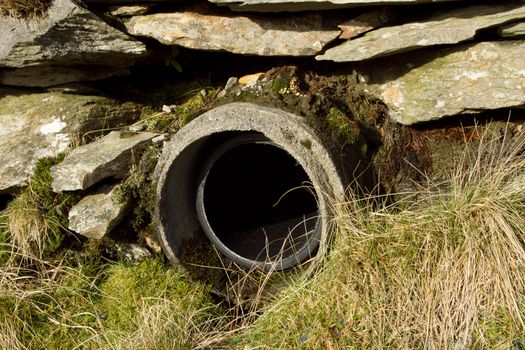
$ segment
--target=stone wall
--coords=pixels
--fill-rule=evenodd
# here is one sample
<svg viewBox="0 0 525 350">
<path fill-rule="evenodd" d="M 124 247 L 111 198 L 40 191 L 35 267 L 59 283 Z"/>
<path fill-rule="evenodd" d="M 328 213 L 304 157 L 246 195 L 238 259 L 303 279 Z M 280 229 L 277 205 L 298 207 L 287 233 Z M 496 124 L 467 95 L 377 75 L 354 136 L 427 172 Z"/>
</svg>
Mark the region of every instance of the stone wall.
<svg viewBox="0 0 525 350">
<path fill-rule="evenodd" d="M 505 109 L 503 113 L 525 107 L 525 6 L 522 1 L 483 2 L 414 0 L 274 0 L 146 1 L 129 3 L 125 0 L 54 0 L 45 16 L 35 19 L 0 17 L 0 150 L 4 160 L 0 166 L 0 193 L 14 193 L 26 185 L 39 158 L 67 152 L 65 161 L 52 169 L 55 191 L 87 191 L 88 196 L 71 211 L 71 230 L 100 239 L 125 217 L 126 204 L 115 201 L 112 195 L 114 183 L 108 185 L 107 178 L 124 179 L 136 158 L 148 145 L 161 144 L 170 134 L 144 132 L 145 122 L 137 123 L 144 105 L 107 96 L 106 83 L 110 77 L 129 75 L 144 65 L 170 65 L 176 69 L 182 68 L 177 56 L 177 47 L 202 57 L 214 57 L 211 52 L 227 52 L 238 62 L 243 62 L 243 71 L 259 56 L 275 61 L 288 60 L 310 67 L 309 80 L 296 83 L 292 75 L 275 92 L 278 98 L 310 101 L 320 85 L 323 90 L 318 94 L 330 94 L 334 91 L 329 83 L 317 85 L 311 82 L 316 71 L 331 71 L 334 77 L 350 71 L 360 92 L 384 106 L 387 120 L 376 126 L 377 144 L 389 144 L 390 151 L 416 145 L 418 132 L 442 128 L 427 122 L 460 115 L 463 120 L 481 112 Z M 276 88 L 282 76 L 255 71 L 244 77 L 232 70 L 231 77 L 211 99 L 224 101 L 247 95 L 262 99 L 264 89 Z M 157 113 L 169 115 L 179 107 L 167 104 Z M 100 136 L 112 130 L 116 131 L 90 144 L 93 137 L 83 138 L 78 135 Z M 209 70 L 221 70 L 220 63 L 210 59 Z M 402 125 L 415 125 L 415 129 L 403 129 Z M 335 102 L 329 109 L 338 109 Z"/>
</svg>

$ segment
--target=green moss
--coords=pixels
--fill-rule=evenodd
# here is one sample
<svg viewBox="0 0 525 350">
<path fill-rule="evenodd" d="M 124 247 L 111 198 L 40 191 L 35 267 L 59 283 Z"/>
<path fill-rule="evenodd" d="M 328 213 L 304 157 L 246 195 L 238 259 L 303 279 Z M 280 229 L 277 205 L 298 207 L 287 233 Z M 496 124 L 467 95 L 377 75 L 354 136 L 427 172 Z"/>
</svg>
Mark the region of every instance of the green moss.
<svg viewBox="0 0 525 350">
<path fill-rule="evenodd" d="M 48 244 L 51 252 L 59 246 L 63 238 L 63 228 L 68 227 L 68 215 L 70 208 L 82 198 L 82 194 L 78 192 L 67 192 L 57 193 L 53 192 L 51 184 L 53 180 L 50 170 L 52 166 L 61 162 L 64 158 L 64 154 L 61 154 L 56 157 L 47 157 L 39 160 L 35 168 L 33 176 L 30 181 L 30 189 L 31 193 L 34 197 L 40 211 L 43 217 L 50 225 L 51 232 L 53 233 Z"/>
<path fill-rule="evenodd" d="M 284 94 L 289 88 L 290 83 L 292 78 L 289 74 L 280 73 L 274 78 L 272 83 L 271 88 L 272 91 L 280 94 Z"/>
<path fill-rule="evenodd" d="M 311 149 L 312 145 L 312 142 L 308 139 L 302 139 L 301 141 L 300 139 L 300 144 L 304 147 L 308 149 Z"/>
<path fill-rule="evenodd" d="M 189 98 L 181 104 L 176 106 L 173 112 L 181 122 L 181 127 L 187 124 L 201 113 L 202 113 L 206 103 L 205 99 L 199 92 Z"/>
<path fill-rule="evenodd" d="M 213 89 L 202 89 L 198 91 L 192 91 L 177 99 L 179 103 L 171 105 L 171 113 L 165 113 L 159 112 L 151 106 L 143 107 L 141 115 L 141 118 L 149 131 L 161 132 L 175 132 L 209 108 L 208 106 L 211 102 L 215 94 Z M 200 92 L 205 91 L 205 94 Z"/>
<path fill-rule="evenodd" d="M 106 316 L 102 326 L 123 332 L 127 332 L 135 330 L 138 314 L 150 304 L 155 304 L 159 298 L 169 300 L 176 304 L 178 310 L 173 310 L 174 314 L 178 311 L 180 315 L 172 315 L 181 319 L 188 313 L 196 313 L 200 310 L 207 309 L 203 314 L 208 316 L 219 310 L 212 303 L 208 296 L 209 287 L 200 283 L 190 281 L 186 275 L 180 270 L 166 265 L 161 257 L 147 259 L 138 265 L 127 265 L 120 263 L 111 266 L 106 273 L 107 279 L 99 286 L 103 297 L 98 304 L 100 311 Z M 198 322 L 199 316 L 194 321 Z"/>
<path fill-rule="evenodd" d="M 332 128 L 336 130 L 345 141 L 349 144 L 354 144 L 358 139 L 360 135 L 360 129 L 357 123 L 346 116 L 342 111 L 335 107 L 332 107 L 328 112 L 327 119 L 328 125 Z"/>
<path fill-rule="evenodd" d="M 80 200 L 82 195 L 76 192 L 58 193 L 53 192 L 51 185 L 52 179 L 50 168 L 63 160 L 64 154 L 54 157 L 47 157 L 39 160 L 34 170 L 34 174 L 29 181 L 29 185 L 9 204 L 5 211 L 6 218 L 4 228 L 12 243 L 27 253 L 39 256 L 48 256 L 60 246 L 65 236 L 66 229 L 68 225 L 68 213 L 70 208 Z"/>
<path fill-rule="evenodd" d="M 156 189 L 155 185 L 152 181 L 152 176 L 160 154 L 160 146 L 154 144 L 147 149 L 142 155 L 138 163 L 132 166 L 128 176 L 117 188 L 114 195 L 116 200 L 120 202 L 129 202 L 134 203 L 133 208 L 133 218 L 131 224 L 132 228 L 138 232 L 142 228 L 150 224 L 155 206 Z"/>
</svg>

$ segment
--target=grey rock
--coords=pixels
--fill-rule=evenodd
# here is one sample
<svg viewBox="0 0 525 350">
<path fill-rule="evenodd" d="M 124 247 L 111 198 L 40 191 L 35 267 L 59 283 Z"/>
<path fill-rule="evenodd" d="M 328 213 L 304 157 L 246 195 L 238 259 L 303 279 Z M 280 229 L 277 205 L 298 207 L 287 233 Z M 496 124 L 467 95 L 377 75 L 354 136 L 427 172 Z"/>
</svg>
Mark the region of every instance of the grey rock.
<svg viewBox="0 0 525 350">
<path fill-rule="evenodd" d="M 500 28 L 498 30 L 499 35 L 506 38 L 511 37 L 525 36 L 525 21 L 520 21 L 522 22 L 513 23 L 503 26 Z"/>
<path fill-rule="evenodd" d="M 172 112 L 172 111 L 171 107 L 167 105 L 163 105 L 162 108 L 162 112 L 166 113 L 168 114 Z"/>
<path fill-rule="evenodd" d="M 115 131 L 92 143 L 77 148 L 67 155 L 63 162 L 51 168 L 51 174 L 53 178 L 52 187 L 55 192 L 80 190 L 85 189 L 98 182 L 108 177 L 121 178 L 126 175 L 131 165 L 133 152 L 146 144 L 158 134 L 146 132 L 142 133 L 122 132 L 115 132 Z"/>
<path fill-rule="evenodd" d="M 387 59 L 377 63 L 374 69 L 370 68 L 368 73 L 371 79 L 371 90 L 377 89 L 382 99 L 389 108 L 391 117 L 400 123 L 408 125 L 454 115 L 476 113 L 493 109 L 525 106 L 525 61 L 522 56 L 525 51 L 525 41 L 502 41 L 500 42 L 484 42 L 472 45 L 466 45 L 434 51 L 414 53 L 405 58 L 389 63 Z"/>
<path fill-rule="evenodd" d="M 165 133 L 163 134 L 162 134 L 153 138 L 152 141 L 152 143 L 158 143 L 163 142 L 167 140 L 168 140 L 169 134 Z"/>
<path fill-rule="evenodd" d="M 289 11 L 323 10 L 328 9 L 359 7 L 382 5 L 401 5 L 416 4 L 451 1 L 458 1 L 456 0 L 290 0 L 208 0 L 216 4 L 229 6 L 232 10 L 241 11 L 257 11 L 266 12 Z"/>
<path fill-rule="evenodd" d="M 408 51 L 423 47 L 446 44 L 453 44 L 472 39 L 480 29 L 496 26 L 525 17 L 525 5 L 508 4 L 506 5 L 474 6 L 443 12 L 426 21 L 405 24 L 397 26 L 381 28 L 368 33 L 361 37 L 346 42 L 328 50 L 322 55 L 316 57 L 317 60 L 329 60 L 337 62 L 359 61 Z"/>
<path fill-rule="evenodd" d="M 38 19 L 24 20 L 0 15 L 0 36 L 2 40 L 0 46 L 0 67 L 17 68 L 33 66 L 65 66 L 90 65 L 120 68 L 133 65 L 138 58 L 144 57 L 147 53 L 146 46 L 139 41 L 112 27 L 103 21 L 97 16 L 71 0 L 54 0 L 46 16 Z"/>
<path fill-rule="evenodd" d="M 114 6 L 110 7 L 109 11 L 111 15 L 116 16 L 120 16 L 124 17 L 129 16 L 142 15 L 149 11 L 154 5 L 153 3 L 145 3 L 143 4 L 126 5 L 118 6 Z"/>
<path fill-rule="evenodd" d="M 338 26 L 342 31 L 339 39 L 350 39 L 377 28 L 381 27 L 396 18 L 397 15 L 395 11 L 392 7 L 383 7 L 381 8 L 375 9 L 366 12 L 350 20 L 343 23 Z"/>
<path fill-rule="evenodd" d="M 162 252 L 162 249 L 160 245 L 154 236 L 146 236 L 145 238 L 144 236 L 144 241 L 148 248 L 152 250 L 154 253 L 159 254 Z"/>
<path fill-rule="evenodd" d="M 77 233 L 90 238 L 101 239 L 115 227 L 122 219 L 125 213 L 126 203 L 120 203 L 114 200 L 113 196 L 115 190 L 115 186 L 103 185 L 93 193 L 86 196 L 78 203 L 72 207 L 69 213 L 69 223 L 68 228 Z"/>
<path fill-rule="evenodd" d="M 230 77 L 227 81 L 223 90 L 221 90 L 217 96 L 219 98 L 223 98 L 229 93 L 237 86 L 238 82 L 238 78 L 236 77 Z"/>
<path fill-rule="evenodd" d="M 138 123 L 140 124 L 135 124 L 128 127 L 128 130 L 131 132 L 140 132 L 145 130 L 146 129 L 146 125 L 143 123 Z"/>
<path fill-rule="evenodd" d="M 130 104 L 118 105 L 111 101 L 102 97 L 71 95 L 59 93 L 37 93 L 29 94 L 20 90 L 10 90 L 4 89 L 0 98 L 0 153 L 2 157 L 0 164 L 0 193 L 13 191 L 26 185 L 28 180 L 33 174 L 34 167 L 39 159 L 49 156 L 53 157 L 64 151 L 72 145 L 78 143 L 78 135 L 82 135 L 92 130 L 96 130 L 106 127 L 114 127 L 128 124 L 140 117 L 140 110 L 137 105 Z"/>
<path fill-rule="evenodd" d="M 99 93 L 99 89 L 87 85 L 82 83 L 67 83 L 48 88 L 46 91 L 51 92 L 58 92 L 72 94 L 89 95 L 93 95 Z"/>
<path fill-rule="evenodd" d="M 133 243 L 115 242 L 115 248 L 119 257 L 131 262 L 140 262 L 146 259 L 152 255 L 150 251 L 146 248 L 137 244 Z"/>
<path fill-rule="evenodd" d="M 230 77 L 227 81 L 224 88 L 225 91 L 229 91 L 230 90 L 236 86 L 239 80 L 237 77 Z"/>
<path fill-rule="evenodd" d="M 184 12 L 176 13 L 163 13 L 132 17 L 125 25 L 130 34 L 154 38 L 164 44 L 169 45 L 178 45 L 193 49 L 216 51 L 226 51 L 241 54 L 246 54 L 266 56 L 312 56 L 321 51 L 325 45 L 338 37 L 341 32 L 336 26 L 343 20 L 337 16 L 325 17 L 319 14 L 303 14 L 295 16 L 283 15 L 277 18 L 266 15 L 251 15 L 217 14 L 210 6 L 197 5 Z"/>
<path fill-rule="evenodd" d="M 67 66 L 50 66 L 44 65 L 42 66 L 34 66 L 15 69 L 0 69 L 0 84 L 7 85 L 25 87 L 41 87 L 45 88 L 74 82 L 89 81 L 93 81 L 115 76 L 129 75 L 129 70 L 125 68 L 102 66 L 77 66 L 73 67 Z"/>
</svg>

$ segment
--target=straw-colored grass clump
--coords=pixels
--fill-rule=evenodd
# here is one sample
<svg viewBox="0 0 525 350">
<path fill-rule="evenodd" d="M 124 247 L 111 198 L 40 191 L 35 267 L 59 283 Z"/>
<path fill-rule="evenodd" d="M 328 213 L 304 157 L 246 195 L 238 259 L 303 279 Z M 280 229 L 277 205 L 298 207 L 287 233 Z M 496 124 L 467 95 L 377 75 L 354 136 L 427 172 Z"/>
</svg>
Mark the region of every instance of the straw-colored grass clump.
<svg viewBox="0 0 525 350">
<path fill-rule="evenodd" d="M 345 203 L 335 203 L 334 234 L 325 257 L 311 262 L 305 273 L 295 272 L 267 274 L 258 271 L 225 273 L 232 289 L 246 281 L 261 281 L 253 299 L 247 302 L 239 294 L 240 305 L 234 308 L 213 299 L 211 286 L 191 280 L 184 270 L 167 266 L 160 255 L 136 264 L 104 261 L 98 257 L 63 251 L 61 256 L 45 247 L 53 246 L 44 233 L 49 221 L 56 228 L 63 228 L 55 205 L 42 205 L 42 201 L 59 205 L 64 197 L 47 196 L 47 185 L 34 186 L 12 202 L 0 218 L 0 349 L 10 349 L 260 349 L 520 349 L 525 347 L 525 135 L 516 135 L 512 140 L 485 135 L 475 152 L 466 152 L 449 177 L 436 184 L 431 180 L 397 204 L 381 197 L 357 198 L 351 195 Z"/>
<path fill-rule="evenodd" d="M 361 200 L 353 198 L 337 207 L 337 230 L 331 251 L 314 276 L 283 292 L 273 304 L 269 305 L 257 322 L 249 329 L 241 342 L 249 346 L 260 345 L 265 348 L 343 349 L 504 349 L 525 347 L 525 249 L 525 139 L 517 136 L 513 141 L 485 136 L 475 154 L 466 154 L 449 179 L 437 184 L 431 182 L 403 204 L 377 207 L 378 198 Z"/>
</svg>

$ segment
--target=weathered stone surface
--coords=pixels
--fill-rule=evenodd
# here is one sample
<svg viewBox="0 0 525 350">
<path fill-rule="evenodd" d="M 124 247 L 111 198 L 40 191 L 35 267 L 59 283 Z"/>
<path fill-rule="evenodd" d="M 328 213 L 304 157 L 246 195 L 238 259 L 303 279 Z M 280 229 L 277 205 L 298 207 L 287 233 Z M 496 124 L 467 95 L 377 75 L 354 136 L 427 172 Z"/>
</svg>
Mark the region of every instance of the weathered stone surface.
<svg viewBox="0 0 525 350">
<path fill-rule="evenodd" d="M 116 67 L 120 68 L 131 66 L 137 59 L 146 55 L 147 51 L 144 44 L 107 24 L 94 14 L 79 6 L 73 0 L 55 0 L 46 15 L 40 19 L 24 20 L 4 16 L 0 16 L 0 67 L 17 68 L 33 66 L 65 66 L 90 65 Z"/>
<path fill-rule="evenodd" d="M 402 60 L 391 62 L 386 58 L 369 70 L 370 83 L 379 89 L 379 94 L 389 108 L 391 117 L 402 124 L 408 125 L 458 114 L 477 113 L 487 110 L 510 107 L 525 107 L 525 61 L 522 56 L 525 51 L 525 41 L 502 41 L 500 42 L 485 42 L 410 55 Z M 411 69 L 406 67 L 416 67 Z"/>
<path fill-rule="evenodd" d="M 108 4 L 133 4 L 139 1 L 135 0 L 83 0 L 83 2 L 89 4 L 89 3 Z M 152 3 L 171 2 L 182 2 L 187 0 L 140 0 L 141 3 Z"/>
<path fill-rule="evenodd" d="M 503 26 L 500 28 L 498 30 L 499 35 L 503 37 L 510 37 L 525 36 L 525 21 L 514 23 L 513 23 Z"/>
<path fill-rule="evenodd" d="M 362 34 L 383 26 L 389 22 L 396 18 L 396 11 L 391 7 L 383 7 L 366 12 L 350 20 L 343 23 L 338 26 L 342 31 L 340 38 L 343 39 L 350 39 Z"/>
<path fill-rule="evenodd" d="M 51 168 L 51 174 L 53 178 L 52 187 L 55 192 L 79 190 L 85 189 L 102 180 L 109 177 L 120 178 L 124 177 L 127 173 L 131 164 L 132 153 L 140 147 L 149 142 L 158 134 L 147 132 L 142 133 L 122 132 L 112 132 L 104 137 L 92 143 L 77 148 L 67 155 L 63 162 Z"/>
<path fill-rule="evenodd" d="M 142 261 L 146 259 L 152 255 L 150 251 L 147 248 L 134 243 L 116 242 L 115 245 L 115 249 L 119 258 L 127 261 L 134 262 L 138 262 Z"/>
<path fill-rule="evenodd" d="M 322 55 L 315 57 L 319 60 L 329 60 L 338 62 L 359 61 L 408 51 L 423 47 L 444 44 L 455 44 L 473 38 L 478 30 L 495 26 L 525 17 L 525 5 L 508 4 L 506 5 L 474 6 L 443 12 L 435 16 L 428 21 L 404 24 L 398 26 L 381 28 L 368 33 L 361 37 L 344 43 L 328 50 Z"/>
<path fill-rule="evenodd" d="M 325 18 L 318 14 L 304 14 L 297 16 L 281 15 L 277 17 L 261 15 L 250 15 L 216 14 L 207 6 L 198 5 L 184 12 L 178 13 L 164 13 L 133 17 L 125 24 L 130 34 L 155 38 L 162 43 L 168 45 L 179 45 L 188 48 L 215 51 L 227 51 L 240 54 L 248 54 L 266 56 L 309 56 L 314 55 L 321 51 L 325 45 L 338 37 L 341 31 L 336 26 L 342 21 L 333 17 Z"/>
<path fill-rule="evenodd" d="M 208 0 L 219 5 L 228 5 L 232 10 L 245 11 L 263 11 L 267 12 L 284 11 L 295 11 L 316 10 L 342 8 L 359 7 L 378 5 L 416 4 L 437 2 L 454 1 L 457 0 L 290 0 Z"/>
<path fill-rule="evenodd" d="M 34 87 L 49 87 L 73 82 L 88 81 L 93 81 L 115 76 L 129 75 L 129 70 L 125 68 L 102 66 L 49 66 L 45 65 L 43 66 L 34 66 L 16 69 L 0 69 L 0 84 L 13 86 Z"/>
<path fill-rule="evenodd" d="M 244 86 L 246 86 L 253 87 L 264 74 L 265 73 L 260 72 L 258 73 L 257 73 L 246 75 L 238 79 L 238 83 Z"/>
<path fill-rule="evenodd" d="M 55 156 L 67 149 L 72 143 L 76 143 L 78 136 L 90 130 L 126 125 L 140 117 L 140 109 L 134 104 L 118 105 L 111 101 L 102 97 L 71 95 L 56 93 L 38 93 L 28 94 L 19 90 L 9 90 L 5 89 L 0 92 L 0 153 L 2 157 L 0 164 L 0 193 L 12 191 L 27 184 L 27 180 L 32 176 L 35 165 L 39 159 L 48 156 Z"/>
<path fill-rule="evenodd" d="M 115 187 L 110 185 L 103 185 L 95 192 L 87 196 L 74 206 L 71 209 L 69 213 L 69 223 L 68 228 L 75 232 L 90 238 L 101 239 L 115 227 L 122 219 L 125 213 L 126 203 L 119 203 L 113 199 L 113 196 Z"/>
<path fill-rule="evenodd" d="M 114 6 L 110 7 L 110 14 L 114 16 L 131 16 L 142 15 L 146 13 L 150 9 L 155 5 L 152 3 L 145 3 L 143 4 L 139 4 L 118 6 Z"/>
</svg>

